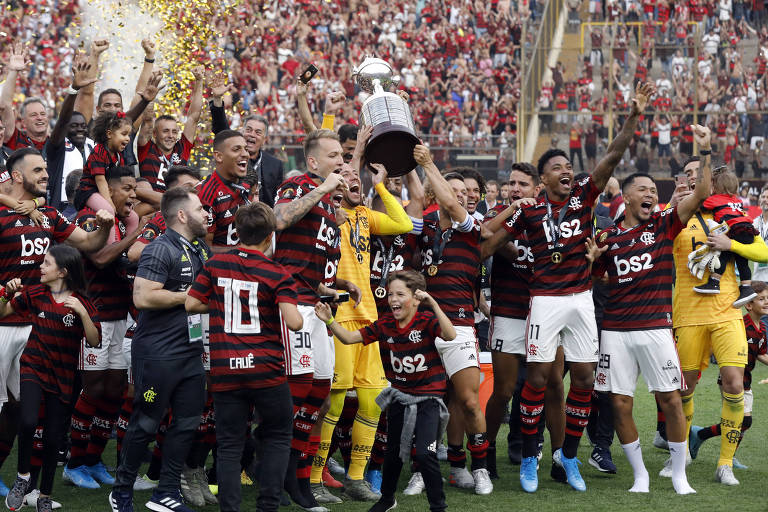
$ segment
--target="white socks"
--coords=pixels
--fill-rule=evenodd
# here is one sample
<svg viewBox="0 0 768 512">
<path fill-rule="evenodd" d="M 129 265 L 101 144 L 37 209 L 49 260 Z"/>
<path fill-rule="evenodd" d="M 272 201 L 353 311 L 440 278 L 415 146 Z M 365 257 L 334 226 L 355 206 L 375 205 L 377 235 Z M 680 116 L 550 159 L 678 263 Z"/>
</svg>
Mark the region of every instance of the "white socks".
<svg viewBox="0 0 768 512">
<path fill-rule="evenodd" d="M 685 441 L 681 442 L 675 442 L 669 441 L 669 446 L 672 470 L 672 481 L 675 491 L 679 494 L 691 494 L 696 492 L 688 483 L 685 471 L 687 444 Z"/>
<path fill-rule="evenodd" d="M 649 475 L 643 462 L 641 446 L 638 439 L 633 442 L 621 445 L 629 462 L 633 470 L 634 476 L 634 484 L 628 492 L 649 493 Z"/>
</svg>

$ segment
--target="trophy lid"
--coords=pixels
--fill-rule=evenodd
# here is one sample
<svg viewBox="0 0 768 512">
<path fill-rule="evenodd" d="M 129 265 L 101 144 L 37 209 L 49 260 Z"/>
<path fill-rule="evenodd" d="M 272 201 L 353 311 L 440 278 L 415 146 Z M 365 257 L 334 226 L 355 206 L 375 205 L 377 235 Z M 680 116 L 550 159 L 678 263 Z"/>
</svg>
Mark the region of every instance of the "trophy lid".
<svg viewBox="0 0 768 512">
<path fill-rule="evenodd" d="M 386 90 L 393 85 L 397 86 L 399 82 L 399 77 L 394 76 L 394 71 L 389 63 L 381 59 L 372 57 L 367 57 L 359 66 L 353 69 L 353 78 L 359 87 L 369 93 L 374 95 L 375 89 L 374 81 L 377 80 L 382 89 Z"/>
</svg>

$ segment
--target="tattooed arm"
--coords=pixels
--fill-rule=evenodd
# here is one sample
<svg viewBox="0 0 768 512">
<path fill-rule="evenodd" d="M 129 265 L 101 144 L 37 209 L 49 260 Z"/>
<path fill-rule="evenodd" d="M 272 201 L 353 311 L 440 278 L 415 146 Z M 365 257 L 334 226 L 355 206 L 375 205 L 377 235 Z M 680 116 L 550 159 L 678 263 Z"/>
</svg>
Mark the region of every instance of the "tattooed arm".
<svg viewBox="0 0 768 512">
<path fill-rule="evenodd" d="M 276 231 L 282 231 L 295 224 L 302 218 L 327 194 L 331 192 L 344 182 L 340 175 L 332 173 L 327 177 L 323 183 L 308 194 L 298 199 L 275 205 L 274 211 L 277 222 L 276 227 Z"/>
</svg>

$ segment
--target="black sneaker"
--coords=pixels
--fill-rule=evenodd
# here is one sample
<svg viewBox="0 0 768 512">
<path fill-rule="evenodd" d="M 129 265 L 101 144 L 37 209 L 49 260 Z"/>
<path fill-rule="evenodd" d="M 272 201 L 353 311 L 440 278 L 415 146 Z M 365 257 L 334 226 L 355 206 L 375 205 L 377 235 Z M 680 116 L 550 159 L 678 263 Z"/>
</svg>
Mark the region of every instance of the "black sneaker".
<svg viewBox="0 0 768 512">
<path fill-rule="evenodd" d="M 9 491 L 5 499 L 6 506 L 9 510 L 14 511 L 21 509 L 25 504 L 25 496 L 29 491 L 30 481 L 17 476 L 17 477 L 12 487 Z"/>
<path fill-rule="evenodd" d="M 756 293 L 750 285 L 739 285 L 739 296 L 733 304 L 733 308 L 739 309 L 746 304 L 755 298 L 757 295 Z"/>
<path fill-rule="evenodd" d="M 554 481 L 562 483 L 567 483 L 567 476 L 564 468 L 559 458 L 560 450 L 559 450 L 553 454 L 552 461 L 550 476 Z M 556 458 L 555 454 L 558 454 Z"/>
<path fill-rule="evenodd" d="M 589 460 L 589 464 L 597 469 L 598 471 L 606 473 L 614 474 L 618 471 L 612 460 L 610 450 L 600 447 L 595 447 Z"/>
<path fill-rule="evenodd" d="M 388 498 L 381 497 L 367 512 L 388 512 L 395 509 L 397 506 L 397 502 L 394 497 Z"/>
<path fill-rule="evenodd" d="M 692 289 L 696 292 L 702 294 L 720 294 L 720 284 L 719 280 L 715 279 L 710 276 L 707 282 L 701 285 L 696 286 Z"/>
<path fill-rule="evenodd" d="M 37 501 L 36 508 L 36 512 L 52 512 L 53 508 L 52 507 L 52 499 L 48 496 L 44 496 L 46 497 L 41 496 Z"/>
</svg>

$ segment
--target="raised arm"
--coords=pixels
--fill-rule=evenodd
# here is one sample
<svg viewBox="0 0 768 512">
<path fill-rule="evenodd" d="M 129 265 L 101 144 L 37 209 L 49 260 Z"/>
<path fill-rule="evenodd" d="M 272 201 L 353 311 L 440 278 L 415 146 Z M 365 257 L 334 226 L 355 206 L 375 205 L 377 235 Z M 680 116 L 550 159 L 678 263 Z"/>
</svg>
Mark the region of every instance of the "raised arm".
<svg viewBox="0 0 768 512">
<path fill-rule="evenodd" d="M 678 216 L 682 224 L 685 225 L 699 208 L 705 199 L 710 196 L 712 183 L 711 166 L 711 133 L 708 127 L 697 125 L 692 125 L 693 133 L 695 141 L 700 152 L 700 163 L 696 180 L 696 186 L 692 194 L 687 196 L 681 200 L 677 208 Z"/>
<path fill-rule="evenodd" d="M 134 99 L 138 98 L 138 100 L 125 115 L 127 117 L 134 121 L 139 119 L 148 105 L 154 100 L 159 92 L 164 86 L 159 86 L 162 79 L 162 71 L 155 71 L 149 79 L 146 86 L 142 91 L 138 91 Z"/>
<path fill-rule="evenodd" d="M 189 107 L 187 113 L 187 118 L 184 127 L 183 134 L 190 143 L 195 141 L 198 123 L 202 112 L 204 79 L 204 70 L 203 66 L 197 66 L 191 71 L 195 79 L 195 83 L 191 97 Z"/>
<path fill-rule="evenodd" d="M 431 308 L 437 317 L 441 331 L 440 338 L 446 341 L 453 341 L 456 337 L 456 332 L 455 328 L 450 320 L 440 307 L 433 297 L 431 297 L 425 290 L 417 290 L 414 294 L 415 299 Z"/>
<path fill-rule="evenodd" d="M 7 64 L 8 71 L 2 91 L 0 94 L 0 110 L 5 131 L 3 142 L 9 141 L 15 130 L 15 112 L 13 106 L 13 101 L 16 91 L 16 83 L 19 73 L 25 70 L 28 63 L 28 50 L 24 47 L 22 43 L 16 43 L 11 49 Z"/>
<path fill-rule="evenodd" d="M 297 79 L 296 83 L 297 101 L 297 107 L 300 119 L 305 133 L 310 133 L 317 129 L 312 118 L 311 110 L 308 103 L 307 96 L 309 85 Z"/>
<path fill-rule="evenodd" d="M 134 97 L 131 103 L 131 109 L 140 101 L 140 95 L 145 89 L 153 73 L 155 57 L 155 43 L 148 39 L 141 40 L 141 45 L 144 52 L 144 60 L 142 68 L 136 84 Z"/>
<path fill-rule="evenodd" d="M 95 87 L 93 83 L 80 89 L 77 95 L 74 106 L 74 111 L 81 113 L 88 124 L 92 118 L 94 107 L 94 91 Z M 98 40 L 91 43 L 90 52 L 88 57 L 90 66 L 90 77 L 97 81 L 99 73 L 99 63 L 101 55 L 110 47 L 108 40 Z"/>
<path fill-rule="evenodd" d="M 275 205 L 274 211 L 277 222 L 276 229 L 278 231 L 284 230 L 293 225 L 306 215 L 325 195 L 331 192 L 344 182 L 343 178 L 339 174 L 332 173 L 326 178 L 322 184 L 309 193 L 297 199 L 287 202 Z"/>
<path fill-rule="evenodd" d="M 637 85 L 635 96 L 632 100 L 632 106 L 630 114 L 627 118 L 619 134 L 616 136 L 608 147 L 605 154 L 595 168 L 592 175 L 593 181 L 596 187 L 600 190 L 604 189 L 615 168 L 621 160 L 632 139 L 640 117 L 646 107 L 650 97 L 655 93 L 655 86 L 649 82 Z"/>
<path fill-rule="evenodd" d="M 216 134 L 224 130 L 229 129 L 229 124 L 227 120 L 223 101 L 223 97 L 228 90 L 228 83 L 227 76 L 223 73 L 211 73 L 208 78 L 208 83 L 211 93 L 211 99 L 209 103 L 211 114 L 212 132 Z"/>
<path fill-rule="evenodd" d="M 374 186 L 382 201 L 386 210 L 386 214 L 372 210 L 369 211 L 371 228 L 371 234 L 388 235 L 394 235 L 410 232 L 413 228 L 413 224 L 405 211 L 398 201 L 385 187 L 384 182 L 387 178 L 387 174 L 386 170 L 382 164 L 371 164 L 371 166 L 378 171 L 373 177 Z"/>
<path fill-rule="evenodd" d="M 76 56 L 73 65 L 73 78 L 71 87 L 62 104 L 59 116 L 52 132 L 50 140 L 53 146 L 61 146 L 64 142 L 67 131 L 67 127 L 71 119 L 74 108 L 75 102 L 80 90 L 91 85 L 98 80 L 91 75 L 91 66 L 85 56 Z"/>
<path fill-rule="evenodd" d="M 424 169 L 438 204 L 448 212 L 453 222 L 463 222 L 468 214 L 464 208 L 459 202 L 450 186 L 443 177 L 431 158 L 430 152 L 428 148 L 422 145 L 416 145 L 414 149 L 414 157 L 417 163 Z"/>
<path fill-rule="evenodd" d="M 413 170 L 405 175 L 405 182 L 408 192 L 409 202 L 405 209 L 410 218 L 421 219 L 423 216 L 425 197 L 424 188 L 420 178 L 416 170 Z"/>
</svg>

